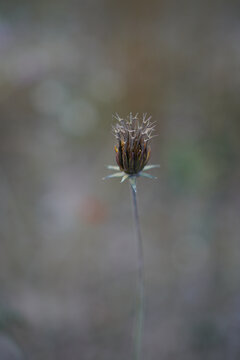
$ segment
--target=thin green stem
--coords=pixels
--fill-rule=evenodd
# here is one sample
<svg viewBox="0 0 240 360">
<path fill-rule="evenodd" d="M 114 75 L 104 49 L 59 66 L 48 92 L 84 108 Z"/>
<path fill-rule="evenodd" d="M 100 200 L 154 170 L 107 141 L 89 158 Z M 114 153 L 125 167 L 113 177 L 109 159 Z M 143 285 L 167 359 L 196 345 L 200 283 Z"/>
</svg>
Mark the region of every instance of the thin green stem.
<svg viewBox="0 0 240 360">
<path fill-rule="evenodd" d="M 136 192 L 132 186 L 131 187 L 132 193 L 133 207 L 135 223 L 136 233 L 137 238 L 138 256 L 137 273 L 138 271 L 138 292 L 137 299 L 136 322 L 135 346 L 135 360 L 140 360 L 142 352 L 142 337 L 143 331 L 144 309 L 144 268 L 143 249 L 143 245 L 140 227 L 139 215 L 138 210 Z"/>
</svg>

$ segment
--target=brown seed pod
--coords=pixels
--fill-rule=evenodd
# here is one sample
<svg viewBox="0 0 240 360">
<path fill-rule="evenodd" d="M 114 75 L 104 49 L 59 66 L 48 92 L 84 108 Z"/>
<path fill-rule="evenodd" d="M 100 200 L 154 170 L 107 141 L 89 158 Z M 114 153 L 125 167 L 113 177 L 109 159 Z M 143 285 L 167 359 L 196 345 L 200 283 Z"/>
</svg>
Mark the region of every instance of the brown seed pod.
<svg viewBox="0 0 240 360">
<path fill-rule="evenodd" d="M 117 114 L 115 117 L 118 122 L 113 128 L 113 133 L 117 140 L 117 144 L 114 148 L 116 152 L 116 161 L 121 171 L 123 171 L 127 174 L 131 175 L 135 175 L 139 173 L 149 161 L 151 150 L 149 142 L 152 137 L 152 133 L 154 130 L 155 124 L 150 122 L 151 117 L 147 118 L 147 114 L 143 114 L 142 119 L 139 121 L 137 113 L 134 117 L 131 112 L 127 118 L 128 119 L 121 119 Z"/>
</svg>

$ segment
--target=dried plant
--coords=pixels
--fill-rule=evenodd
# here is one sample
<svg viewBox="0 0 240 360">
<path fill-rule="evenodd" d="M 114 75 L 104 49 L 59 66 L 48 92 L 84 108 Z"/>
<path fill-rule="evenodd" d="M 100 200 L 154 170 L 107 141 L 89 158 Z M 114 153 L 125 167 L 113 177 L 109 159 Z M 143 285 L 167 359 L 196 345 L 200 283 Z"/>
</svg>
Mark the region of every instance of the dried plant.
<svg viewBox="0 0 240 360">
<path fill-rule="evenodd" d="M 145 172 L 153 168 L 159 167 L 159 165 L 147 165 L 151 152 L 149 141 L 156 135 L 152 135 L 155 127 L 155 123 L 150 123 L 151 117 L 147 118 L 147 114 L 143 114 L 142 119 L 138 119 L 138 113 L 134 117 L 131 112 L 127 118 L 128 119 L 123 119 L 117 114 L 113 117 L 117 120 L 117 124 L 113 128 L 113 133 L 117 141 L 117 145 L 114 147 L 116 154 L 116 161 L 119 166 L 107 166 L 108 169 L 117 170 L 117 172 L 106 177 L 103 179 L 122 177 L 121 182 L 123 182 L 127 179 L 129 179 L 132 195 L 134 214 L 136 233 L 138 244 L 138 299 L 136 315 L 135 349 L 135 359 L 140 360 L 142 352 L 142 336 L 143 328 L 144 306 L 144 268 L 143 247 L 138 210 L 136 193 L 137 193 L 136 181 L 137 177 L 146 177 L 151 179 L 155 179 L 157 178 Z"/>
</svg>

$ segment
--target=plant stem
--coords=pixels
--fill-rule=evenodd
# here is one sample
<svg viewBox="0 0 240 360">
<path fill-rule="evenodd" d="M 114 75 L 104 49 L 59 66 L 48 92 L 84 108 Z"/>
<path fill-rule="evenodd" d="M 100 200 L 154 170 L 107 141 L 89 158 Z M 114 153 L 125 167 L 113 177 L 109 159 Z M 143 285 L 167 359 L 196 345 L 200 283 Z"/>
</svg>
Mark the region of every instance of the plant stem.
<svg viewBox="0 0 240 360">
<path fill-rule="evenodd" d="M 138 292 L 137 299 L 136 322 L 135 346 L 135 360 L 140 360 L 142 352 L 142 341 L 144 310 L 144 270 L 143 249 L 143 245 L 140 227 L 139 215 L 138 210 L 136 192 L 131 185 L 133 205 L 135 224 L 138 252 L 138 262 L 137 266 L 138 278 Z"/>
</svg>

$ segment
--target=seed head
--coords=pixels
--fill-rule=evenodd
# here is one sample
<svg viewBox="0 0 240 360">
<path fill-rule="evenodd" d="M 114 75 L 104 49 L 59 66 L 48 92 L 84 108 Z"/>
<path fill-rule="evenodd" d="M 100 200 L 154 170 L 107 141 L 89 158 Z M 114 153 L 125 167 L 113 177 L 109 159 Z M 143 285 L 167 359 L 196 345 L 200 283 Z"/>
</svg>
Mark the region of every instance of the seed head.
<svg viewBox="0 0 240 360">
<path fill-rule="evenodd" d="M 147 163 L 150 157 L 151 149 L 149 145 L 149 142 L 152 137 L 152 133 L 154 130 L 155 124 L 150 122 L 151 116 L 147 118 L 147 114 L 143 114 L 141 121 L 138 117 L 137 113 L 134 117 L 131 112 L 127 118 L 128 119 L 121 119 L 117 113 L 115 117 L 118 122 L 113 128 L 113 133 L 117 140 L 117 144 L 114 148 L 116 153 L 116 161 L 121 171 L 123 171 L 127 174 L 131 175 L 135 175 L 142 171 Z"/>
</svg>

